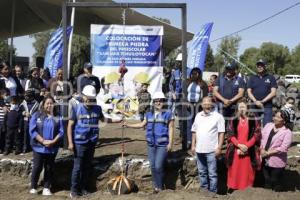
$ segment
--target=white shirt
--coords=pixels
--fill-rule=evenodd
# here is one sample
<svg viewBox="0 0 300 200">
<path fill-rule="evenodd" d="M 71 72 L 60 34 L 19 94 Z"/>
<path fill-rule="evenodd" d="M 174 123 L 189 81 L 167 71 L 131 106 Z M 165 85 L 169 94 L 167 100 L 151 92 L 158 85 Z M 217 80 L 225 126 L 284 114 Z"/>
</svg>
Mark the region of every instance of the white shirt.
<svg viewBox="0 0 300 200">
<path fill-rule="evenodd" d="M 194 82 L 193 82 L 189 84 L 187 91 L 188 95 L 187 93 L 187 98 L 188 102 L 192 102 L 194 103 L 199 102 L 200 99 L 202 99 L 202 91 L 200 85 Z"/>
<path fill-rule="evenodd" d="M 217 112 L 210 112 L 209 114 L 205 114 L 203 110 L 202 112 L 196 114 L 196 116 L 191 131 L 196 133 L 196 152 L 199 153 L 211 153 L 215 151 L 217 149 L 218 145 L 218 137 L 219 133 L 224 133 L 225 131 L 225 121 L 222 115 Z"/>
<path fill-rule="evenodd" d="M 10 92 L 10 96 L 15 96 L 16 94 L 17 85 L 14 79 L 11 77 L 7 78 L 3 77 L 1 78 L 4 79 L 7 90 L 8 88 Z"/>
</svg>

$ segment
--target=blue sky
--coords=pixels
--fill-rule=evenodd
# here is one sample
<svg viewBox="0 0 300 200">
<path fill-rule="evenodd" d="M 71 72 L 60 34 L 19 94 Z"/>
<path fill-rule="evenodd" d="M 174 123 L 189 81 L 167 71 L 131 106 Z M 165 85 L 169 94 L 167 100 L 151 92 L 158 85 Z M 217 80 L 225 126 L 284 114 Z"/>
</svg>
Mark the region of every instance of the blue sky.
<svg viewBox="0 0 300 200">
<path fill-rule="evenodd" d="M 223 36 L 255 23 L 289 6 L 298 2 L 300 0 L 253 0 L 249 1 L 233 0 L 180 0 L 166 0 L 162 1 L 140 0 L 119 0 L 116 2 L 148 2 L 183 3 L 187 3 L 188 21 L 187 27 L 188 31 L 195 33 L 198 32 L 200 27 L 207 22 L 214 22 L 210 40 L 212 40 Z M 285 45 L 291 49 L 300 43 L 300 28 L 299 24 L 300 14 L 300 5 L 295 7 L 280 15 L 249 30 L 243 32 L 239 34 L 242 38 L 239 51 L 240 55 L 246 48 L 253 47 L 258 47 L 264 42 L 273 42 Z M 155 16 L 170 19 L 172 25 L 179 27 L 181 26 L 181 17 L 179 9 L 137 9 L 140 11 L 149 16 Z M 15 38 L 14 44 L 17 48 L 17 54 L 21 56 L 29 56 L 31 57 L 34 52 L 32 45 L 33 39 L 27 36 Z M 216 53 L 216 48 L 220 41 L 210 43 Z"/>
</svg>

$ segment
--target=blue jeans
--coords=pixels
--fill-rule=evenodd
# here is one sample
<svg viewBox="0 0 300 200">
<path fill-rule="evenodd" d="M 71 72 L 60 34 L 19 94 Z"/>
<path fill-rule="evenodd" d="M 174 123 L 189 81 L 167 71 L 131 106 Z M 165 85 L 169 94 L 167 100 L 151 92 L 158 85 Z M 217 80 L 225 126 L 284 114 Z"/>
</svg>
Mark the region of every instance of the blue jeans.
<svg viewBox="0 0 300 200">
<path fill-rule="evenodd" d="M 148 158 L 150 163 L 152 178 L 153 186 L 154 188 L 163 189 L 164 167 L 164 166 L 167 156 L 167 147 L 165 146 L 160 146 L 162 147 L 156 146 L 149 146 L 148 144 Z"/>
<path fill-rule="evenodd" d="M 90 142 L 86 144 L 74 144 L 74 161 L 71 180 L 71 192 L 78 193 L 79 193 L 83 190 L 87 190 L 87 181 L 91 171 L 92 167 L 92 162 L 94 154 L 95 148 L 95 143 Z"/>
<path fill-rule="evenodd" d="M 263 120 L 263 126 L 264 126 L 268 123 L 272 122 L 273 114 L 272 107 L 264 107 L 264 111 L 263 115 L 264 113 Z"/>
<path fill-rule="evenodd" d="M 217 192 L 217 160 L 214 152 L 210 153 L 197 153 L 197 166 L 199 175 L 200 183 L 200 187 L 208 190 L 215 193 Z"/>
</svg>

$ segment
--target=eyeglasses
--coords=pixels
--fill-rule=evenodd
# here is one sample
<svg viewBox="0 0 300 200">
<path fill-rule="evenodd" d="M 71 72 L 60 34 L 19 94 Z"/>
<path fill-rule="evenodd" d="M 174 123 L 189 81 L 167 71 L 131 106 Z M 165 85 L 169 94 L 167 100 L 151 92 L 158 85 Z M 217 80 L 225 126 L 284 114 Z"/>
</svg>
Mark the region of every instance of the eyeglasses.
<svg viewBox="0 0 300 200">
<path fill-rule="evenodd" d="M 266 65 L 259 64 L 255 66 L 258 68 L 264 68 L 265 66 Z"/>
</svg>

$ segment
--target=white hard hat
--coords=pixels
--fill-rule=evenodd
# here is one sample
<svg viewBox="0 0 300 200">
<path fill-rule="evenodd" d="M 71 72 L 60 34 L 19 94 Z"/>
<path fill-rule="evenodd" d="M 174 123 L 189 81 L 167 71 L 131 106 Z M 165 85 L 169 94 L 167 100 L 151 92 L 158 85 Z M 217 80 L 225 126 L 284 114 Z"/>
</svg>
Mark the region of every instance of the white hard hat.
<svg viewBox="0 0 300 200">
<path fill-rule="evenodd" d="M 165 99 L 165 96 L 163 92 L 155 92 L 152 97 L 152 99 Z"/>
<path fill-rule="evenodd" d="M 179 53 L 176 58 L 176 61 L 182 61 L 182 53 Z"/>
<path fill-rule="evenodd" d="M 96 97 L 97 93 L 96 95 L 96 90 L 94 86 L 91 85 L 87 85 L 83 88 L 82 93 L 84 95 L 90 97 Z"/>
</svg>

